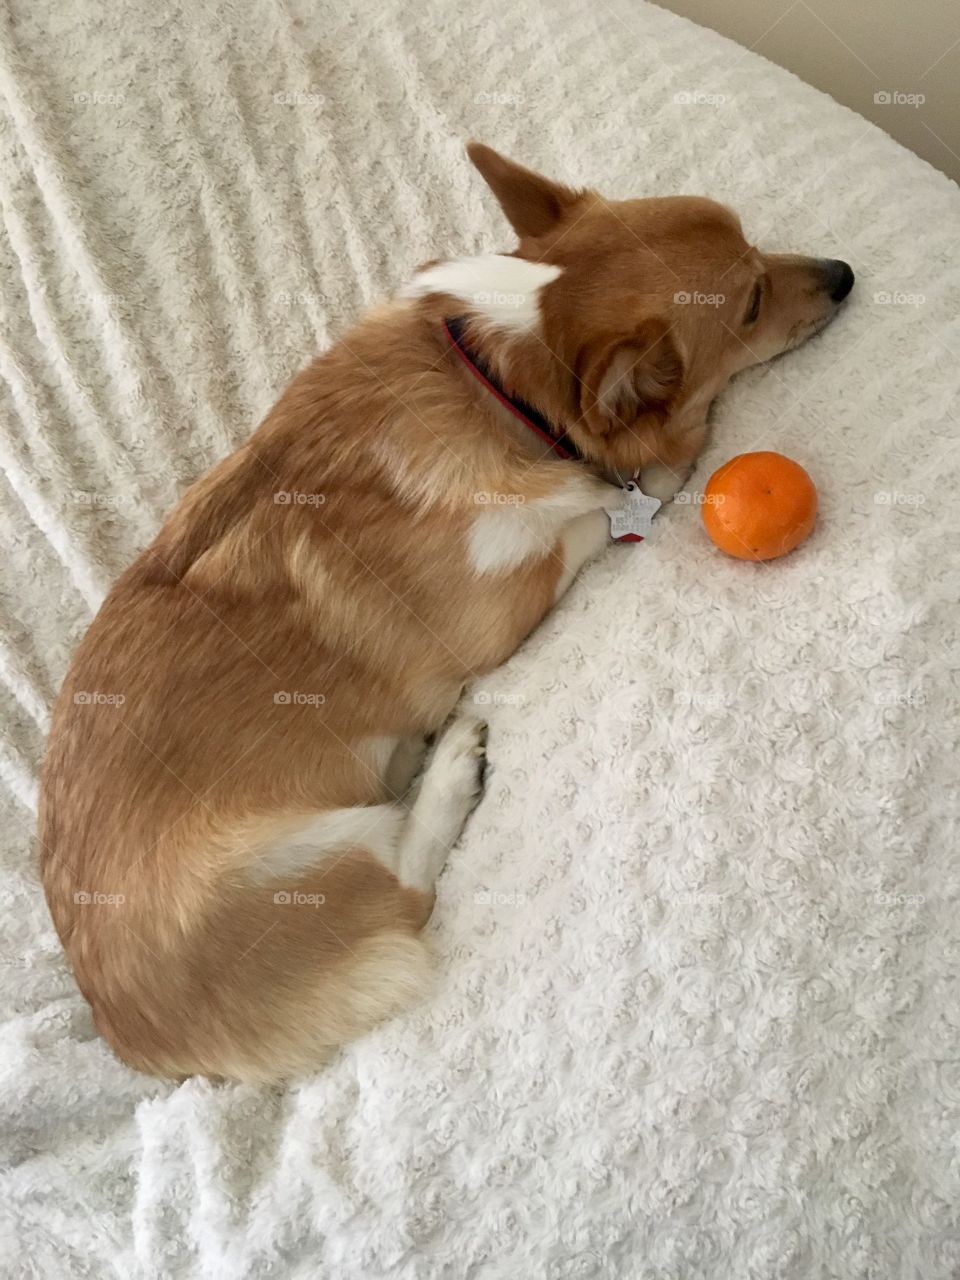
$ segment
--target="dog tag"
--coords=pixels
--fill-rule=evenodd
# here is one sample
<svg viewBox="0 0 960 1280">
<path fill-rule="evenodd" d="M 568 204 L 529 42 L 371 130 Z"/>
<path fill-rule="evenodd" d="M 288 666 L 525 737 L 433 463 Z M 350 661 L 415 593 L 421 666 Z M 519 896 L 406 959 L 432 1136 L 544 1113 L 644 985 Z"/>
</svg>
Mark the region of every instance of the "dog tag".
<svg viewBox="0 0 960 1280">
<path fill-rule="evenodd" d="M 616 509 L 608 510 L 611 528 L 611 539 L 620 542 L 638 542 L 649 536 L 652 518 L 662 505 L 660 500 L 644 494 L 635 481 L 630 481 L 622 489 L 622 504 Z"/>
</svg>

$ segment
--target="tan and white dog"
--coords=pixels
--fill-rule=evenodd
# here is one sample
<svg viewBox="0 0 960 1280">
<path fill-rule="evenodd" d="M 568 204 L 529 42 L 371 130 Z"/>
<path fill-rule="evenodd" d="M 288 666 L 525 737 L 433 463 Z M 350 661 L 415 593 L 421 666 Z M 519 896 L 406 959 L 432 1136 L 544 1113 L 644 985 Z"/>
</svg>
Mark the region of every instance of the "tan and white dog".
<svg viewBox="0 0 960 1280">
<path fill-rule="evenodd" d="M 99 1031 L 129 1065 L 172 1078 L 196 1073 L 252 1082 L 290 1078 L 316 1069 L 338 1045 L 421 997 L 431 970 L 420 932 L 433 907 L 435 881 L 481 790 L 486 727 L 473 717 L 452 719 L 414 788 L 428 737 L 444 728 L 468 680 L 503 663 L 561 596 L 581 566 L 610 541 L 608 511 L 620 502 L 615 480 L 641 473 L 644 491 L 667 501 L 684 481 L 705 440 L 707 407 L 734 372 L 793 347 L 828 322 L 854 281 L 846 263 L 766 254 L 748 244 L 733 212 L 704 198 L 609 200 L 552 182 L 475 143 L 468 150 L 520 239 L 515 252 L 432 263 L 421 270 L 403 297 L 375 310 L 295 378 L 249 441 L 190 488 L 149 546 L 115 584 L 78 649 L 58 701 L 43 776 L 39 830 L 42 877 L 53 918 Z"/>
</svg>

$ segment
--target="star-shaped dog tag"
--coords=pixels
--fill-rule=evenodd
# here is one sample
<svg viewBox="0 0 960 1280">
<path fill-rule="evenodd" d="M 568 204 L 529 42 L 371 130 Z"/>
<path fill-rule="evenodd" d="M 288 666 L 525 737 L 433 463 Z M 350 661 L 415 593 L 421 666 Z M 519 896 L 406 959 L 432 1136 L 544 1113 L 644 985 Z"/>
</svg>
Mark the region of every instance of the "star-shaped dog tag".
<svg viewBox="0 0 960 1280">
<path fill-rule="evenodd" d="M 662 505 L 660 500 L 644 494 L 635 481 L 630 481 L 623 487 L 621 505 L 614 509 L 608 509 L 611 527 L 611 538 L 616 541 L 640 541 L 649 536 L 652 518 Z"/>
</svg>

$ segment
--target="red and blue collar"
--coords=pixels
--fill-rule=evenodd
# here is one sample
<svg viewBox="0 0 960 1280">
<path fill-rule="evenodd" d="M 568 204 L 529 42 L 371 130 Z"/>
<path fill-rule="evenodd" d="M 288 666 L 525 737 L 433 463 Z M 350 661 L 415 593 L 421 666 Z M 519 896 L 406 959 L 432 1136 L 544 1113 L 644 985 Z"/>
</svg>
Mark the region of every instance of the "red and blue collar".
<svg viewBox="0 0 960 1280">
<path fill-rule="evenodd" d="M 585 461 L 584 456 L 570 436 L 558 429 L 533 406 L 521 398 L 506 391 L 496 378 L 486 361 L 465 343 L 464 334 L 467 321 L 465 317 L 454 317 L 443 320 L 444 330 L 452 348 L 477 379 L 493 394 L 502 405 L 551 447 L 560 458 L 581 461 Z"/>
</svg>

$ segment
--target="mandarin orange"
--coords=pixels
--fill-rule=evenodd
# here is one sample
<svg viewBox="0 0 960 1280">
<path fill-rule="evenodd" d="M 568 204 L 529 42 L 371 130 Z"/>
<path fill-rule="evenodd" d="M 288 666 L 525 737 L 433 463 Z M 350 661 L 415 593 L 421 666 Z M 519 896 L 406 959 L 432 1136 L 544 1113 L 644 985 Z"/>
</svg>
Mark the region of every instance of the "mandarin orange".
<svg viewBox="0 0 960 1280">
<path fill-rule="evenodd" d="M 706 487 L 702 512 L 704 525 L 712 541 L 727 554 L 743 560 L 764 561 L 784 555 L 800 544 L 813 530 L 817 509 L 817 493 L 810 476 L 798 463 L 776 452 L 763 451 L 742 454 L 732 458 L 712 475 Z"/>
</svg>

